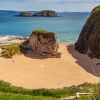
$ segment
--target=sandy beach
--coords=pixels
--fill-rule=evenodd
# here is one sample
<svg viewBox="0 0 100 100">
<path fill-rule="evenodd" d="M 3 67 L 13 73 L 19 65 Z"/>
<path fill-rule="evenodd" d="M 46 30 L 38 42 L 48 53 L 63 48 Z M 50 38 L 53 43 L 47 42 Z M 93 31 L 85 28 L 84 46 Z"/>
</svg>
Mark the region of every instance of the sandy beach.
<svg viewBox="0 0 100 100">
<path fill-rule="evenodd" d="M 60 58 L 44 58 L 39 55 L 35 54 L 32 55 L 31 50 L 28 54 L 24 55 L 16 55 L 11 59 L 7 59 L 0 57 L 0 80 L 5 80 L 3 81 L 9 82 L 13 85 L 31 89 L 36 88 L 58 88 L 67 87 L 73 85 L 77 85 L 87 82 L 95 83 L 100 81 L 100 64 L 95 64 L 98 62 L 100 62 L 100 60 L 94 59 L 90 59 L 87 55 L 81 54 L 76 51 L 75 51 L 73 46 L 64 44 L 60 44 L 60 46 L 59 51 L 62 53 L 62 57 Z"/>
</svg>

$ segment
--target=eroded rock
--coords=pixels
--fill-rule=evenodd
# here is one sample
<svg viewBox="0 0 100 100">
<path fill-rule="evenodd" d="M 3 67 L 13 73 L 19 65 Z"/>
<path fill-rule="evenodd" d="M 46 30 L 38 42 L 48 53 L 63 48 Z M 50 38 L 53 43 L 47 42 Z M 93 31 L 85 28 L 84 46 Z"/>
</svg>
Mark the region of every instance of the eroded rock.
<svg viewBox="0 0 100 100">
<path fill-rule="evenodd" d="M 53 57 L 57 58 L 55 57 L 60 58 L 61 57 L 61 53 L 58 52 L 59 45 L 58 44 L 54 33 L 45 31 L 43 30 L 35 30 L 37 31 L 33 31 L 29 39 L 25 42 L 23 43 L 25 44 L 21 46 L 25 49 L 30 49 L 34 51 L 32 52 L 36 52 L 43 56 L 48 57 Z"/>
</svg>

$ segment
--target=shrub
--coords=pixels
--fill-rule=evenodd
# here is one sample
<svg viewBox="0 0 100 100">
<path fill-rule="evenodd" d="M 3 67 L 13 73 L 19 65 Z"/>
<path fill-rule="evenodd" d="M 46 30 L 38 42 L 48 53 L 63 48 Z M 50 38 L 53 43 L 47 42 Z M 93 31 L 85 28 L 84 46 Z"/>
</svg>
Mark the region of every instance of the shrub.
<svg viewBox="0 0 100 100">
<path fill-rule="evenodd" d="M 1 56 L 7 58 L 12 58 L 12 56 L 16 54 L 20 54 L 21 53 L 21 49 L 19 45 L 4 45 L 6 46 L 2 46 L 1 49 L 2 49 Z"/>
<path fill-rule="evenodd" d="M 95 85 L 94 88 L 94 92 L 92 96 L 92 100 L 100 100 L 100 83 L 99 83 Z"/>
</svg>

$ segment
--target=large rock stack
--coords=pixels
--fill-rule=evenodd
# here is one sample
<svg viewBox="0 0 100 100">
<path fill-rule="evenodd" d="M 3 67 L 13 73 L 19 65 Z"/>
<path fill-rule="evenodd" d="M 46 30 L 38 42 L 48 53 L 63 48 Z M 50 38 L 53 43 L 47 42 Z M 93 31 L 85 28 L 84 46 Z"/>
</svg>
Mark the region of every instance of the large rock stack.
<svg viewBox="0 0 100 100">
<path fill-rule="evenodd" d="M 82 30 L 78 40 L 76 44 L 75 45 L 76 50 L 77 50 L 82 53 L 87 54 L 91 57 L 93 57 L 100 58 L 100 6 L 99 6 L 95 8 L 94 8 L 91 13 L 90 16 Z"/>
<path fill-rule="evenodd" d="M 45 31 L 43 30 L 35 30 L 37 31 L 33 31 L 30 37 L 27 42 L 25 42 L 22 46 L 22 48 L 26 49 L 30 49 L 34 52 L 36 52 L 41 55 L 47 57 L 53 57 L 58 58 L 56 57 L 61 57 L 61 53 L 58 53 L 59 44 L 58 46 L 58 44 L 54 33 Z"/>
</svg>

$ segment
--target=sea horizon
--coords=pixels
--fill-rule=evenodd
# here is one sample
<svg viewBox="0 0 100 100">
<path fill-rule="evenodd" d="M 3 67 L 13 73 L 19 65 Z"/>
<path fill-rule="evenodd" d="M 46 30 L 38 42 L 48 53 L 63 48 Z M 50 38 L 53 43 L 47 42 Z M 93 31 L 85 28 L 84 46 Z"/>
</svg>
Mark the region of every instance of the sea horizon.
<svg viewBox="0 0 100 100">
<path fill-rule="evenodd" d="M 10 10 L 0 9 L 0 11 L 8 11 L 17 12 L 21 12 L 26 11 L 33 12 L 42 11 L 44 9 L 38 10 Z M 73 12 L 72 13 L 76 12 L 81 13 L 90 13 L 91 11 L 59 11 L 53 10 L 55 11 L 59 13 L 59 12 L 63 12 L 63 13 L 67 12 L 68 14 L 68 12 L 70 13 Z M 51 9 L 47 9 L 45 10 L 49 10 Z"/>
</svg>

